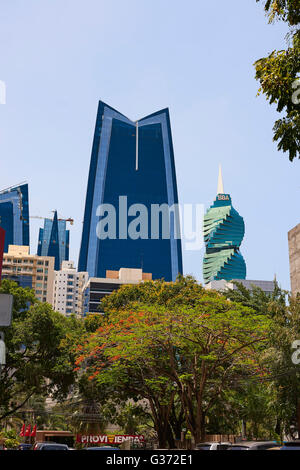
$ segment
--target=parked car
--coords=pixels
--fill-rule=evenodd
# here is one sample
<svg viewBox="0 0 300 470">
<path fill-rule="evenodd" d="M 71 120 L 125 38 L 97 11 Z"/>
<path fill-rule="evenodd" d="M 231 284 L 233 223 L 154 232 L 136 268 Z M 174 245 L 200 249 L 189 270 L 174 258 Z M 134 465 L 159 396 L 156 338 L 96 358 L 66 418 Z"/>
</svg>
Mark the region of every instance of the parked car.
<svg viewBox="0 0 300 470">
<path fill-rule="evenodd" d="M 300 450 L 300 440 L 294 440 L 296 441 L 291 441 L 285 442 L 283 446 L 279 449 L 282 450 Z"/>
<path fill-rule="evenodd" d="M 69 450 L 69 448 L 66 444 L 62 444 L 51 442 L 39 442 L 34 445 L 33 450 L 52 451 L 65 451 Z"/>
<path fill-rule="evenodd" d="M 242 441 L 238 443 L 236 443 L 231 445 L 227 450 L 234 451 L 239 450 L 237 451 L 252 450 L 268 450 L 277 446 L 277 444 L 273 441 Z"/>
<path fill-rule="evenodd" d="M 20 445 L 19 443 L 18 450 L 32 450 L 32 444 L 28 443 L 21 443 Z"/>
<path fill-rule="evenodd" d="M 110 451 L 121 450 L 118 447 L 104 446 L 100 447 L 86 447 L 81 450 L 96 451 Z"/>
<path fill-rule="evenodd" d="M 199 451 L 208 450 L 228 450 L 228 449 L 232 444 L 229 442 L 208 442 L 206 443 L 199 443 L 196 445 L 195 450 L 201 450 Z"/>
</svg>

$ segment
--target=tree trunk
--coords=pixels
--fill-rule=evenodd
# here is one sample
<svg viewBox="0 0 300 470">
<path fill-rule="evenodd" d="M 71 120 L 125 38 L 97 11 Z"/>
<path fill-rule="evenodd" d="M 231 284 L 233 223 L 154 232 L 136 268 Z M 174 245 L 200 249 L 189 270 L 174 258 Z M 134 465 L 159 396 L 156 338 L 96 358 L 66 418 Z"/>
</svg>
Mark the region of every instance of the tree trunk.
<svg viewBox="0 0 300 470">
<path fill-rule="evenodd" d="M 166 405 L 161 405 L 153 400 L 149 398 L 150 407 L 151 407 L 154 426 L 156 432 L 158 437 L 159 447 L 160 448 L 164 449 L 168 447 L 173 449 L 175 446 L 174 438 L 171 426 L 169 420 L 170 411 L 171 407 Z"/>
<path fill-rule="evenodd" d="M 178 415 L 176 412 L 176 407 L 173 405 L 170 415 L 169 421 L 174 435 L 175 439 L 180 441 L 181 439 L 181 435 L 184 422 L 185 421 L 184 412 L 181 405 Z"/>
<path fill-rule="evenodd" d="M 281 437 L 281 421 L 278 417 L 277 419 L 276 422 L 275 430 L 274 428 L 275 433 Z"/>
<path fill-rule="evenodd" d="M 205 441 L 206 432 L 205 431 L 205 416 L 202 412 L 198 417 L 195 428 L 192 432 L 191 430 L 195 443 L 195 444 Z"/>
<path fill-rule="evenodd" d="M 242 437 L 244 440 L 247 436 L 247 427 L 246 422 L 244 419 L 242 422 Z"/>
<path fill-rule="evenodd" d="M 170 425 L 170 423 L 168 423 L 167 430 L 167 440 L 169 449 L 173 449 L 176 448 L 174 437 L 172 429 Z"/>
</svg>

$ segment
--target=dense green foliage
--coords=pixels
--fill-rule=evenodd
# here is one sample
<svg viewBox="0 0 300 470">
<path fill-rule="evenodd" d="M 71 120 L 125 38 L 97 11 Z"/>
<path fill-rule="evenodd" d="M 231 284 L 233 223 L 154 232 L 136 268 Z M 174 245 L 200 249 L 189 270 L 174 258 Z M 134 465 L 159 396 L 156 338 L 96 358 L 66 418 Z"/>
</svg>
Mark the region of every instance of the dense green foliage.
<svg viewBox="0 0 300 470">
<path fill-rule="evenodd" d="M 242 434 L 250 438 L 278 438 L 292 433 L 291 426 L 300 429 L 300 382 L 299 365 L 292 362 L 293 341 L 300 340 L 300 298 L 290 298 L 276 285 L 274 292 L 269 296 L 256 287 L 249 291 L 239 284 L 237 290 L 220 293 L 206 290 L 192 278 L 179 276 L 177 282 L 151 281 L 135 285 L 124 286 L 103 300 L 104 315 L 91 315 L 84 319 L 67 318 L 51 309 L 50 305 L 38 302 L 30 290 L 20 288 L 10 281 L 3 281 L 1 291 L 14 293 L 14 318 L 12 326 L 5 331 L 7 348 L 7 365 L 1 374 L 0 393 L 1 425 L 18 431 L 23 421 L 37 423 L 39 427 L 87 432 L 104 432 L 110 424 L 115 424 L 126 433 L 142 433 L 151 438 L 156 436 L 162 447 L 174 447 L 181 436 L 182 429 L 190 430 L 196 442 L 204 439 L 206 434 Z M 45 401 L 48 396 L 54 399 L 55 406 L 48 408 Z"/>
<path fill-rule="evenodd" d="M 263 92 L 270 104 L 276 104 L 278 112 L 285 114 L 275 122 L 274 129 L 274 141 L 278 141 L 278 149 L 284 152 L 288 152 L 290 161 L 296 158 L 300 158 L 300 83 L 299 79 L 300 65 L 300 33 L 299 29 L 300 17 L 300 0 L 268 0 L 264 1 L 265 9 L 268 13 L 270 21 L 281 20 L 287 23 L 290 28 L 290 32 L 288 35 L 288 46 L 286 50 L 277 51 L 275 50 L 267 57 L 259 59 L 255 64 L 256 72 L 256 78 L 260 83 L 259 93 Z"/>
<path fill-rule="evenodd" d="M 258 313 L 239 303 L 229 301 L 218 293 L 205 290 L 192 279 L 180 277 L 176 283 L 166 283 L 162 281 L 148 282 L 138 285 L 124 287 L 104 300 L 105 315 L 100 327 L 88 337 L 84 345 L 80 345 L 77 364 L 89 372 L 90 380 L 102 387 L 108 387 L 124 399 L 146 400 L 161 445 L 174 446 L 174 438 L 178 438 L 178 430 L 185 424 L 197 441 L 203 440 L 219 404 L 231 393 L 238 395 L 240 390 L 244 390 L 249 380 L 261 380 L 267 373 L 260 365 L 261 351 L 266 348 L 266 336 L 272 321 L 269 316 Z"/>
<path fill-rule="evenodd" d="M 70 347 L 70 338 L 81 334 L 80 323 L 74 318 L 67 318 L 53 310 L 49 304 L 37 302 L 31 290 L 18 287 L 16 283 L 8 280 L 3 280 L 1 285 L 0 292 L 12 294 L 14 299 L 13 308 L 13 319 L 11 327 L 5 329 L 5 341 L 7 349 L 7 364 L 1 369 L 0 392 L 0 419 L 10 415 L 23 406 L 31 396 L 39 394 L 59 399 L 66 396 L 75 379 L 72 351 Z"/>
</svg>

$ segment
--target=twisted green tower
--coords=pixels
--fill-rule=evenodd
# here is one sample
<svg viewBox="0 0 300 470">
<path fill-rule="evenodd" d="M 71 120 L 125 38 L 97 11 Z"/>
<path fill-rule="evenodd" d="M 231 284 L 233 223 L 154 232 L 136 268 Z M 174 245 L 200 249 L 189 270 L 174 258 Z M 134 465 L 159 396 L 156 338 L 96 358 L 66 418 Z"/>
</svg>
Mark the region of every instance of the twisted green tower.
<svg viewBox="0 0 300 470">
<path fill-rule="evenodd" d="M 205 284 L 215 280 L 219 280 L 246 279 L 246 265 L 244 259 L 239 250 L 245 231 L 244 220 L 233 207 L 230 195 L 224 193 L 221 169 L 219 170 L 218 193 L 216 199 L 205 215 L 203 227 L 206 251 L 203 262 L 203 276 Z"/>
</svg>

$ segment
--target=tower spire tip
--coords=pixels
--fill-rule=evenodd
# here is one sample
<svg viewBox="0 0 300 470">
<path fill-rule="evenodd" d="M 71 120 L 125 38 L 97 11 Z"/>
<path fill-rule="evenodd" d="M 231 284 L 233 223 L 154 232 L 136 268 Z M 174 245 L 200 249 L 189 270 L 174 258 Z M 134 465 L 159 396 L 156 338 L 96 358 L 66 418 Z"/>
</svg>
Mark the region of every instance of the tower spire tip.
<svg viewBox="0 0 300 470">
<path fill-rule="evenodd" d="M 223 184 L 222 169 L 221 164 L 219 164 L 219 168 L 218 183 L 217 194 L 224 194 L 224 188 Z"/>
</svg>

